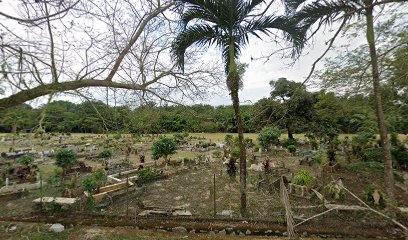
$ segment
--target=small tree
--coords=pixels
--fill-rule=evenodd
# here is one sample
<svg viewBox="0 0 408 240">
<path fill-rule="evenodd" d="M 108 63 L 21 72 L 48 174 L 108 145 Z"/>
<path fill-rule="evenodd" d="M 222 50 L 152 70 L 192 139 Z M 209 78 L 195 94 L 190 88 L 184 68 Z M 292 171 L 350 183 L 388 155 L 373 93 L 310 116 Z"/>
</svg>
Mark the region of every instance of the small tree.
<svg viewBox="0 0 408 240">
<path fill-rule="evenodd" d="M 166 163 L 169 163 L 169 156 L 176 153 L 177 148 L 177 144 L 175 140 L 173 138 L 163 137 L 158 140 L 159 141 L 154 142 L 151 150 L 152 150 L 153 159 L 157 160 L 162 157 L 164 157 Z"/>
<path fill-rule="evenodd" d="M 87 176 L 86 176 L 82 182 L 82 183 L 84 190 L 90 193 L 92 193 L 97 186 L 97 183 L 94 176 L 93 175 L 89 175 Z"/>
<path fill-rule="evenodd" d="M 77 164 L 77 157 L 76 153 L 71 150 L 63 149 L 62 149 L 58 151 L 56 155 L 56 160 L 55 164 L 63 169 L 63 175 L 65 175 L 67 171 Z"/>
<path fill-rule="evenodd" d="M 263 149 L 269 150 L 269 148 L 271 144 L 279 144 L 279 137 L 281 136 L 282 132 L 278 129 L 271 127 L 264 127 L 260 132 L 258 135 L 258 140 Z"/>
<path fill-rule="evenodd" d="M 98 194 L 100 190 L 100 189 L 107 181 L 107 175 L 104 169 L 99 169 L 95 171 L 93 175 L 96 184 L 97 190 Z"/>
</svg>

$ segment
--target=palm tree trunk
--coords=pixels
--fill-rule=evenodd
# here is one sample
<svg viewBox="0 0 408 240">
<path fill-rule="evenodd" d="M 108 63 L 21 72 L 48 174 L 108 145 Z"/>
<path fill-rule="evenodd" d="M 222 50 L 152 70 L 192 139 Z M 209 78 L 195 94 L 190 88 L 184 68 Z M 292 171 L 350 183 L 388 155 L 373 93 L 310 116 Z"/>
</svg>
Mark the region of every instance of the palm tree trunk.
<svg viewBox="0 0 408 240">
<path fill-rule="evenodd" d="M 380 81 L 379 78 L 378 59 L 376 51 L 374 32 L 373 9 L 372 7 L 366 10 L 367 32 L 367 41 L 369 46 L 370 52 L 372 70 L 373 78 L 373 87 L 376 109 L 377 120 L 382 148 L 383 148 L 384 176 L 385 190 L 389 198 L 392 202 L 394 199 L 394 184 L 392 162 L 391 154 L 389 145 L 382 104 L 381 91 Z M 372 0 L 366 0 L 366 5 L 372 5 Z"/>
<path fill-rule="evenodd" d="M 244 144 L 243 129 L 243 123 L 240 111 L 239 97 L 238 93 L 240 80 L 237 70 L 237 66 L 235 61 L 234 46 L 233 44 L 230 44 L 229 52 L 230 54 L 230 64 L 228 76 L 227 81 L 227 85 L 231 92 L 231 97 L 235 114 L 238 134 L 239 139 L 240 159 L 240 193 L 241 209 L 240 209 L 242 218 L 247 216 L 247 205 L 246 182 L 247 173 L 246 164 L 246 149 Z"/>
<path fill-rule="evenodd" d="M 240 159 L 240 190 L 241 198 L 240 196 L 241 202 L 241 215 L 246 217 L 247 211 L 246 207 L 247 209 L 246 182 L 247 173 L 246 166 L 246 149 L 244 144 L 243 129 L 243 124 L 240 111 L 239 100 L 238 91 L 232 91 L 231 94 L 232 101 L 237 123 L 237 127 L 239 139 Z"/>
</svg>

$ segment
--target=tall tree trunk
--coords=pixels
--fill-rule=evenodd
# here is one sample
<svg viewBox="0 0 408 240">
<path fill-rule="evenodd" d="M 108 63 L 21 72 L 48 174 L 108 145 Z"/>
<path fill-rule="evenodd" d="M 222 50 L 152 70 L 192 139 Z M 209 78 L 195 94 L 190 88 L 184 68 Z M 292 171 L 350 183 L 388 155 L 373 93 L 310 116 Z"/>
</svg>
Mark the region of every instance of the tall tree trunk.
<svg viewBox="0 0 408 240">
<path fill-rule="evenodd" d="M 240 196 L 241 202 L 241 215 L 246 217 L 247 213 L 247 209 L 246 182 L 247 173 L 246 168 L 246 149 L 244 144 L 243 129 L 243 124 L 240 109 L 238 91 L 233 91 L 235 92 L 231 92 L 231 96 L 233 104 L 234 111 L 236 116 L 237 123 L 237 127 L 239 139 L 240 159 L 240 188 L 241 198 Z"/>
<path fill-rule="evenodd" d="M 385 190 L 389 198 L 392 202 L 394 199 L 394 183 L 393 174 L 392 159 L 390 150 L 390 146 L 388 141 L 387 130 L 385 124 L 383 109 L 382 105 L 381 90 L 379 75 L 378 63 L 378 59 L 376 51 L 374 28 L 373 11 L 373 7 L 366 9 L 367 32 L 366 33 L 367 41 L 369 46 L 370 52 L 372 70 L 373 80 L 373 88 L 375 101 L 377 120 L 383 153 L 384 169 L 384 176 Z M 366 6 L 372 5 L 373 0 L 365 0 Z"/>
<path fill-rule="evenodd" d="M 241 216 L 246 217 L 247 215 L 247 208 L 246 179 L 247 175 L 246 162 L 246 149 L 244 144 L 243 129 L 243 123 L 240 111 L 239 96 L 238 94 L 240 81 L 240 77 L 237 70 L 237 66 L 235 60 L 234 47 L 233 40 L 231 40 L 229 51 L 230 60 L 229 71 L 227 79 L 227 85 L 231 93 L 231 97 L 235 114 L 239 139 L 240 159 L 240 184 Z"/>
</svg>

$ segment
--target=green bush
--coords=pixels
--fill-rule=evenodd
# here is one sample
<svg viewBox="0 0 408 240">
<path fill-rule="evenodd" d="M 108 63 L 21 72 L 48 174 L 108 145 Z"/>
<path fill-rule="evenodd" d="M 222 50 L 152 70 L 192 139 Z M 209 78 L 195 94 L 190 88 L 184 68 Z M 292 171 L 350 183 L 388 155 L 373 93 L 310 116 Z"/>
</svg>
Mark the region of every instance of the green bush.
<svg viewBox="0 0 408 240">
<path fill-rule="evenodd" d="M 268 150 L 270 145 L 272 144 L 276 145 L 279 144 L 279 137 L 281 136 L 282 132 L 281 130 L 271 127 L 266 127 L 262 129 L 258 135 L 258 140 L 263 149 L 264 149 Z"/>
<path fill-rule="evenodd" d="M 298 185 L 307 186 L 308 188 L 312 187 L 313 183 L 313 177 L 309 171 L 305 170 L 301 170 L 293 177 L 292 182 L 293 183 Z"/>
<path fill-rule="evenodd" d="M 283 144 L 284 147 L 289 148 L 287 147 L 292 145 L 296 146 L 298 145 L 298 141 L 295 139 L 290 139 L 288 138 Z"/>
<path fill-rule="evenodd" d="M 384 167 L 382 163 L 378 162 L 356 162 L 358 163 L 353 163 L 348 165 L 347 168 L 351 171 L 357 173 L 367 172 L 371 172 L 375 174 L 380 177 L 381 176 L 383 175 L 384 171 Z"/>
<path fill-rule="evenodd" d="M 383 160 L 383 152 L 381 148 L 367 148 L 362 150 L 362 155 L 363 161 L 367 161 L 371 162 L 375 161 L 376 162 L 382 162 Z"/>
<path fill-rule="evenodd" d="M 337 199 L 343 201 L 345 197 L 345 193 L 344 189 L 340 189 L 335 186 L 334 184 L 330 183 L 324 186 L 324 191 L 325 195 L 326 195 L 334 199 Z"/>
<path fill-rule="evenodd" d="M 370 184 L 363 190 L 363 195 L 365 199 L 369 204 L 374 205 L 374 200 L 373 195 L 376 190 L 378 191 L 380 197 L 379 202 L 379 206 L 384 207 L 385 205 L 385 195 L 377 186 Z"/>
<path fill-rule="evenodd" d="M 240 157 L 240 151 L 239 147 L 234 147 L 231 151 L 231 153 L 230 151 L 231 157 L 237 158 L 236 159 Z"/>
<path fill-rule="evenodd" d="M 318 153 L 314 155 L 311 157 L 311 163 L 313 164 L 317 163 L 315 164 L 321 164 L 323 162 L 323 158 L 322 154 Z"/>
<path fill-rule="evenodd" d="M 114 139 L 118 140 L 122 138 L 121 134 L 117 133 L 118 134 L 114 134 L 113 137 Z"/>
<path fill-rule="evenodd" d="M 391 152 L 392 155 L 394 159 L 398 164 L 401 168 L 405 169 L 408 168 L 408 152 L 406 148 L 402 145 L 400 145 L 396 147 L 392 147 Z"/>
<path fill-rule="evenodd" d="M 33 163 L 34 162 L 34 158 L 30 155 L 26 155 L 22 156 L 19 160 L 20 164 L 26 166 L 27 166 Z"/>
<path fill-rule="evenodd" d="M 288 151 L 291 153 L 295 153 L 296 151 L 296 146 L 294 145 L 291 145 L 287 146 Z"/>
<path fill-rule="evenodd" d="M 162 137 L 157 141 L 153 143 L 152 148 L 151 147 L 153 159 L 157 160 L 161 157 L 163 157 L 167 160 L 168 156 L 176 153 L 177 148 L 177 144 L 174 138 Z"/>
<path fill-rule="evenodd" d="M 146 182 L 154 178 L 158 175 L 155 170 L 149 167 L 147 167 L 138 171 L 138 179 L 143 182 Z"/>
<path fill-rule="evenodd" d="M 4 158 L 7 157 L 7 153 L 5 152 L 1 152 L 0 156 Z"/>
<path fill-rule="evenodd" d="M 108 158 L 112 157 L 113 154 L 111 150 L 109 149 L 105 149 L 107 150 L 102 150 L 104 151 L 100 152 L 98 156 L 101 158 Z"/>
<path fill-rule="evenodd" d="M 213 157 L 218 158 L 220 158 L 222 156 L 222 152 L 218 150 L 217 150 L 212 153 L 213 155 Z"/>
<path fill-rule="evenodd" d="M 97 187 L 97 183 L 94 176 L 93 175 L 89 175 L 85 177 L 82 182 L 82 185 L 85 191 L 89 191 L 87 192 L 92 193 Z"/>
<path fill-rule="evenodd" d="M 56 155 L 56 160 L 55 164 L 60 167 L 64 169 L 64 171 L 65 171 L 71 168 L 75 165 L 77 164 L 77 156 L 72 150 L 62 149 L 58 151 Z"/>
</svg>

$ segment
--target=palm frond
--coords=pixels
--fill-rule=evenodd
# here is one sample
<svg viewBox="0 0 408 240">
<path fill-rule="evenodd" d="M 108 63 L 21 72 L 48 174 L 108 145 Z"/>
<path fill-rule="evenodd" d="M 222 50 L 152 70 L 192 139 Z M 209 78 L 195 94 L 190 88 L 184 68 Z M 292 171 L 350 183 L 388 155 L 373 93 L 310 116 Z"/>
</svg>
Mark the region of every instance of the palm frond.
<svg viewBox="0 0 408 240">
<path fill-rule="evenodd" d="M 178 67 L 182 70 L 184 70 L 184 63 L 185 65 L 184 56 L 187 48 L 195 44 L 196 45 L 201 47 L 205 46 L 209 46 L 212 44 L 221 45 L 222 39 L 220 36 L 220 33 L 216 27 L 211 26 L 207 24 L 197 24 L 192 26 L 188 27 L 180 33 L 176 38 L 172 45 L 172 50 L 171 48 L 173 58 L 176 62 Z"/>
<path fill-rule="evenodd" d="M 336 21 L 341 19 L 350 17 L 348 14 L 358 9 L 359 1 L 355 0 L 349 1 L 328 1 L 315 1 L 311 3 L 307 4 L 294 14 L 294 18 L 302 27 L 306 31 L 311 28 L 314 23 L 318 22 L 322 24 L 330 24 Z"/>
<path fill-rule="evenodd" d="M 299 54 L 302 49 L 304 45 L 305 37 L 305 33 L 303 30 L 303 28 L 298 26 L 296 21 L 289 17 L 282 17 L 284 16 L 277 17 L 269 16 L 265 16 L 258 19 L 254 19 L 246 25 L 242 31 L 240 38 L 243 44 L 247 44 L 249 38 L 248 35 L 252 35 L 260 39 L 260 33 L 264 34 L 268 36 L 271 34 L 272 30 L 278 30 L 282 32 L 286 40 L 291 42 L 293 45 L 293 51 L 294 55 Z"/>
</svg>

